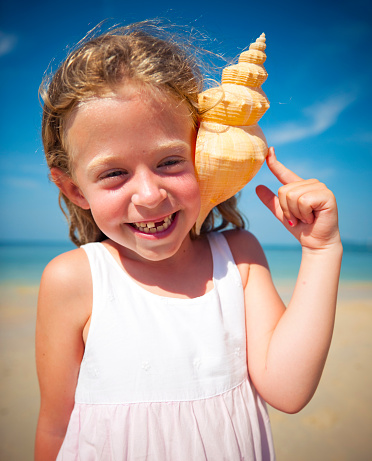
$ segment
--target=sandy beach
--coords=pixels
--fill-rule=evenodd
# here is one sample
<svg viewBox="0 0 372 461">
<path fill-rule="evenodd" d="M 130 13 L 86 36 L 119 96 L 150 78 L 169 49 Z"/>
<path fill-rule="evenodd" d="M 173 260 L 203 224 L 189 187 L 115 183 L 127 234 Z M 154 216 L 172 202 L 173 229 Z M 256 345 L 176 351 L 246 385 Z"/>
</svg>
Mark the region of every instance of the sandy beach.
<svg viewBox="0 0 372 461">
<path fill-rule="evenodd" d="M 328 361 L 318 390 L 310 404 L 297 415 L 286 415 L 270 408 L 270 413 L 278 461 L 366 461 L 372 458 L 372 283 L 341 282 L 338 307 L 334 337 Z M 0 461 L 27 461 L 33 459 L 33 447 L 39 401 L 38 387 L 34 359 L 34 334 L 38 286 L 0 285 L 1 294 L 0 315 L 0 347 L 1 351 L 0 366 Z M 284 284 L 277 286 L 284 300 L 290 296 L 290 288 Z"/>
</svg>

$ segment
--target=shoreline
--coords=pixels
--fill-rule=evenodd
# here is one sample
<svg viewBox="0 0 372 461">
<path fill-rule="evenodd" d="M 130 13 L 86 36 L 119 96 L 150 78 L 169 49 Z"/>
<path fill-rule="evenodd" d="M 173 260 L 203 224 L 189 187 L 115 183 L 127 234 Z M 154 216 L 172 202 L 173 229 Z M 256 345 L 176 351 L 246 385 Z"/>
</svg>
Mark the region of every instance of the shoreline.
<svg viewBox="0 0 372 461">
<path fill-rule="evenodd" d="M 349 281 L 341 280 L 334 335 L 329 355 L 319 387 L 311 402 L 299 414 L 287 415 L 269 407 L 277 461 L 298 461 L 363 460 L 372 458 L 372 447 L 370 443 L 370 435 L 372 431 L 372 362 L 372 281 Z M 36 317 L 37 283 L 0 282 L 0 346 L 2 353 L 0 359 L 0 458 L 9 461 L 28 461 L 33 459 L 33 449 L 39 403 L 39 395 L 34 356 L 34 334 Z M 289 299 L 294 286 L 294 281 L 276 280 L 276 286 L 285 303 Z"/>
</svg>

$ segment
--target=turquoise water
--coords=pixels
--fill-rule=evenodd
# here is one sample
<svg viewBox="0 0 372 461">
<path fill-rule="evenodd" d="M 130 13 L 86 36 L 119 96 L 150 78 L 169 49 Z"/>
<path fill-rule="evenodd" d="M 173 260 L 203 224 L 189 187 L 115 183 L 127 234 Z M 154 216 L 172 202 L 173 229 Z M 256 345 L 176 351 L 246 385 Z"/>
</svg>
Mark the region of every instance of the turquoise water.
<svg viewBox="0 0 372 461">
<path fill-rule="evenodd" d="M 38 284 L 40 280 L 43 270 L 50 260 L 56 256 L 66 251 L 76 248 L 73 244 L 67 243 L 47 243 L 49 244 L 25 242 L 26 243 L 2 243 L 0 246 L 0 283 L 5 282 L 11 283 L 12 282 L 30 284 Z"/>
<path fill-rule="evenodd" d="M 372 248 L 365 246 L 344 244 L 344 249 L 341 272 L 341 280 L 346 281 L 355 281 L 372 282 Z M 274 280 L 294 280 L 296 279 L 301 260 L 301 250 L 300 246 L 296 247 L 264 247 L 265 252 Z"/>
<path fill-rule="evenodd" d="M 0 283 L 11 283 L 38 284 L 43 270 L 47 263 L 53 258 L 59 254 L 69 250 L 75 248 L 72 243 L 12 243 L 0 243 Z M 341 275 L 341 280 L 358 281 L 372 281 L 372 249 L 367 247 L 348 245 L 344 245 L 344 254 Z M 264 249 L 275 281 L 295 280 L 298 271 L 301 259 L 301 247 L 264 247 Z"/>
</svg>

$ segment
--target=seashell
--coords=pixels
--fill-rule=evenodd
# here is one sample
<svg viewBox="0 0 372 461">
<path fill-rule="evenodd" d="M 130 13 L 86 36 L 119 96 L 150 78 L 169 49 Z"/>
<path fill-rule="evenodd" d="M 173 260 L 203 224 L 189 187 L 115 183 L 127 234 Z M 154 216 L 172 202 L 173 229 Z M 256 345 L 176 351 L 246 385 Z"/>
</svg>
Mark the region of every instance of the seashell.
<svg viewBox="0 0 372 461">
<path fill-rule="evenodd" d="M 269 102 L 261 87 L 267 77 L 267 73 L 263 65 L 266 59 L 266 39 L 264 33 L 248 49 L 240 55 L 238 64 L 226 67 L 222 73 L 222 84 L 218 87 L 208 89 L 199 95 L 200 124 L 197 137 L 195 156 L 195 170 L 199 185 L 201 197 L 201 208 L 195 227 L 196 234 L 200 234 L 201 226 L 211 210 L 217 205 L 230 198 L 243 188 L 254 176 L 258 171 L 266 158 L 268 150 L 267 142 L 263 133 L 257 123 L 269 107 Z"/>
<path fill-rule="evenodd" d="M 208 107 L 213 107 L 202 116 L 202 121 L 211 121 L 234 126 L 245 125 L 252 125 L 258 122 L 269 106 L 266 96 L 260 88 L 250 88 L 239 84 L 224 83 L 220 87 L 207 90 L 199 96 L 199 107 L 203 108 Z"/>
</svg>

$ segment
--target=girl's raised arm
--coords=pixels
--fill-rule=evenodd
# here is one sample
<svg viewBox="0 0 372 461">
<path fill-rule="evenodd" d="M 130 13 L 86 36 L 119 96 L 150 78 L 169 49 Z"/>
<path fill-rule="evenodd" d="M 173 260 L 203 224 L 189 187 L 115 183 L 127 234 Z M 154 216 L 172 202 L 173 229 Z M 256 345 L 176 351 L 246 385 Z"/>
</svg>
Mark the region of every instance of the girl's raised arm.
<svg viewBox="0 0 372 461">
<path fill-rule="evenodd" d="M 78 249 L 64 254 L 54 259 L 46 268 L 42 277 L 39 294 L 36 333 L 36 359 L 41 398 L 40 409 L 35 445 L 35 461 L 44 461 L 55 460 L 64 438 L 74 403 L 74 397 L 80 365 L 84 350 L 84 345 L 82 333 L 91 311 L 91 279 L 88 261 L 83 250 Z"/>
<path fill-rule="evenodd" d="M 319 382 L 328 352 L 333 331 L 338 285 L 342 255 L 342 248 L 338 227 L 337 205 L 332 193 L 325 185 L 314 179 L 303 180 L 277 161 L 273 148 L 270 149 L 267 161 L 268 167 L 283 185 L 280 189 L 277 196 L 264 186 L 259 186 L 256 191 L 260 199 L 294 236 L 298 239 L 302 246 L 302 259 L 298 277 L 290 303 L 286 310 L 273 287 L 262 255 L 258 256 L 251 266 L 246 289 L 248 353 L 248 364 L 251 377 L 258 390 L 266 401 L 273 406 L 287 412 L 297 412 L 306 405 L 314 393 Z"/>
</svg>

